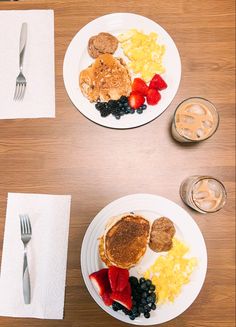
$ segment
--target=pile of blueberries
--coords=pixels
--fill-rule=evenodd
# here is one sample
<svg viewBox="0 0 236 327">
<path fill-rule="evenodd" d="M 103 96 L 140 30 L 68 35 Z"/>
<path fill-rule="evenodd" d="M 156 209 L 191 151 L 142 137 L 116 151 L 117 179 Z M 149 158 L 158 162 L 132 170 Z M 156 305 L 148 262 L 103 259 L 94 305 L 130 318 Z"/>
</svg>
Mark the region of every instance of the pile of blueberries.
<svg viewBox="0 0 236 327">
<path fill-rule="evenodd" d="M 95 108 L 99 111 L 102 117 L 106 117 L 111 114 L 117 119 L 120 119 L 122 115 L 130 114 L 134 114 L 136 111 L 138 114 L 142 114 L 145 109 L 147 108 L 147 104 L 144 104 L 140 107 L 138 109 L 134 109 L 129 106 L 128 99 L 126 96 L 120 96 L 122 97 L 118 100 L 110 100 L 107 102 L 98 102 L 95 104 Z"/>
<path fill-rule="evenodd" d="M 151 280 L 143 278 L 140 278 L 139 281 L 136 277 L 130 276 L 129 281 L 131 286 L 132 294 L 132 308 L 133 309 L 129 310 L 117 302 L 113 302 L 112 307 L 114 311 L 122 310 L 126 315 L 128 315 L 131 320 L 133 320 L 137 317 L 141 316 L 141 314 L 143 314 L 145 318 L 150 318 L 150 314 L 151 310 L 155 310 L 156 306 L 155 301 L 156 303 L 155 285 L 152 284 Z"/>
</svg>

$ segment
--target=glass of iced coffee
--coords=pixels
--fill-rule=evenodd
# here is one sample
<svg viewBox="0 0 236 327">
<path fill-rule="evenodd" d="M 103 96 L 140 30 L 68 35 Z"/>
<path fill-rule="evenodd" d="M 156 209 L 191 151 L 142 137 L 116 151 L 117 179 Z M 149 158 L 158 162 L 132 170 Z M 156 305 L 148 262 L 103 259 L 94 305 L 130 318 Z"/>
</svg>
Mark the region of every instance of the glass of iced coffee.
<svg viewBox="0 0 236 327">
<path fill-rule="evenodd" d="M 183 201 L 189 206 L 197 211 L 201 213 L 210 213 L 215 212 L 221 209 L 224 205 L 226 201 L 227 195 L 224 185 L 220 181 L 213 177 L 209 176 L 202 176 L 196 175 L 189 177 L 183 181 L 180 187 L 180 195 Z"/>
<path fill-rule="evenodd" d="M 218 127 L 219 123 L 219 116 L 214 105 L 207 100 L 199 97 L 193 97 L 185 100 L 179 104 L 175 112 L 174 117 L 172 123 L 172 134 L 175 139 L 180 142 L 197 142 L 205 140 L 212 136 L 216 131 Z"/>
</svg>

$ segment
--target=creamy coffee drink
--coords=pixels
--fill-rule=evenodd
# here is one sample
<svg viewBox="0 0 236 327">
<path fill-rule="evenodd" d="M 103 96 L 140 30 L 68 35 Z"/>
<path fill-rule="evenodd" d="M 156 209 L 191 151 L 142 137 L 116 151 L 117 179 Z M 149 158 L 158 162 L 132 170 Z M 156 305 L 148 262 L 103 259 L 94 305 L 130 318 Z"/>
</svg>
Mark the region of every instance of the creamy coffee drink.
<svg viewBox="0 0 236 327">
<path fill-rule="evenodd" d="M 226 201 L 226 191 L 223 184 L 215 178 L 208 176 L 192 176 L 184 180 L 180 188 L 180 194 L 183 201 L 188 205 L 194 209 L 202 213 L 206 213 L 215 212 L 222 208 Z"/>
<path fill-rule="evenodd" d="M 213 104 L 202 98 L 190 98 L 184 101 L 177 107 L 172 124 L 172 134 L 174 138 L 178 141 L 183 142 L 196 142 L 204 140 L 208 138 L 213 135 L 217 128 L 219 122 L 219 118 L 215 108 Z"/>
</svg>

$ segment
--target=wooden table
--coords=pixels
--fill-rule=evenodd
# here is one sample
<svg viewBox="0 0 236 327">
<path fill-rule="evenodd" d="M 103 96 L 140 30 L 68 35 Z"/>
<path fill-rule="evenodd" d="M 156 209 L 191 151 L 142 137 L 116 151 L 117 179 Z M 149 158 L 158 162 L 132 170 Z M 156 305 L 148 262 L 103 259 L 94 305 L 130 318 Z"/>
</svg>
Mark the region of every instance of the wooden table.
<svg viewBox="0 0 236 327">
<path fill-rule="evenodd" d="M 234 90 L 234 2 L 230 0 L 218 1 L 196 1 L 132 0 L 128 1 L 106 0 L 79 0 L 37 1 L 1 2 L 0 9 L 55 9 L 56 103 L 56 119 L 16 120 L 0 120 L 0 239 L 3 239 L 7 192 L 22 192 L 64 194 L 72 194 L 72 202 L 65 307 L 65 317 L 63 321 L 56 321 L 0 317 L 0 327 L 42 326 L 47 327 L 80 327 L 125 326 L 127 325 L 114 319 L 100 309 L 87 291 L 81 275 L 80 258 L 80 248 L 85 231 L 96 213 L 111 201 L 124 195 L 141 192 L 157 194 L 169 198 L 187 210 L 193 217 L 203 233 L 208 251 L 208 270 L 204 286 L 194 304 L 183 315 L 163 325 L 170 327 L 234 327 L 234 186 L 234 109 L 235 105 Z M 162 25 L 174 39 L 180 52 L 182 63 L 182 79 L 178 93 L 169 107 L 160 117 L 148 125 L 130 130 L 112 130 L 97 125 L 88 120 L 74 108 L 68 97 L 63 84 L 62 68 L 65 51 L 75 33 L 87 23 L 98 16 L 114 12 L 133 12 L 146 16 Z M 221 120 L 219 129 L 213 137 L 199 145 L 185 146 L 175 143 L 168 132 L 175 107 L 180 101 L 190 96 L 202 96 L 212 101 L 218 109 Z M 186 177 L 195 174 L 208 174 L 219 178 L 226 185 L 228 200 L 225 208 L 216 214 L 203 215 L 192 211 L 183 204 L 178 193 L 180 183 Z"/>
</svg>

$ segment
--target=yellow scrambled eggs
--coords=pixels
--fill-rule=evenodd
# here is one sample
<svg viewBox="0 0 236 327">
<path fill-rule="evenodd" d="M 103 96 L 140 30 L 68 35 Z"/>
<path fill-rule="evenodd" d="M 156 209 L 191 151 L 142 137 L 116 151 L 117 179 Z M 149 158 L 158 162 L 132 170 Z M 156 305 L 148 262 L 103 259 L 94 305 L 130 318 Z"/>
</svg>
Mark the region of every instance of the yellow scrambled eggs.
<svg viewBox="0 0 236 327">
<path fill-rule="evenodd" d="M 158 302 L 159 304 L 169 301 L 173 302 L 176 296 L 178 296 L 181 291 L 182 286 L 190 281 L 190 276 L 194 268 L 197 264 L 196 258 L 186 258 L 185 255 L 189 250 L 187 246 L 182 242 L 176 239 L 173 239 L 173 246 L 171 250 L 164 256 L 163 255 L 159 256 L 151 267 L 145 272 L 144 277 L 152 280 L 152 282 L 156 287 L 156 291 Z"/>
<path fill-rule="evenodd" d="M 125 55 L 129 58 L 130 62 L 128 64 L 129 68 L 136 74 L 137 74 L 147 82 L 149 82 L 156 73 L 160 74 L 165 72 L 165 69 L 162 63 L 162 59 L 165 52 L 165 46 L 157 43 L 157 39 L 158 35 L 156 33 L 152 32 L 148 34 L 145 34 L 135 29 L 131 29 L 125 33 L 119 35 L 118 38 Z"/>
</svg>

